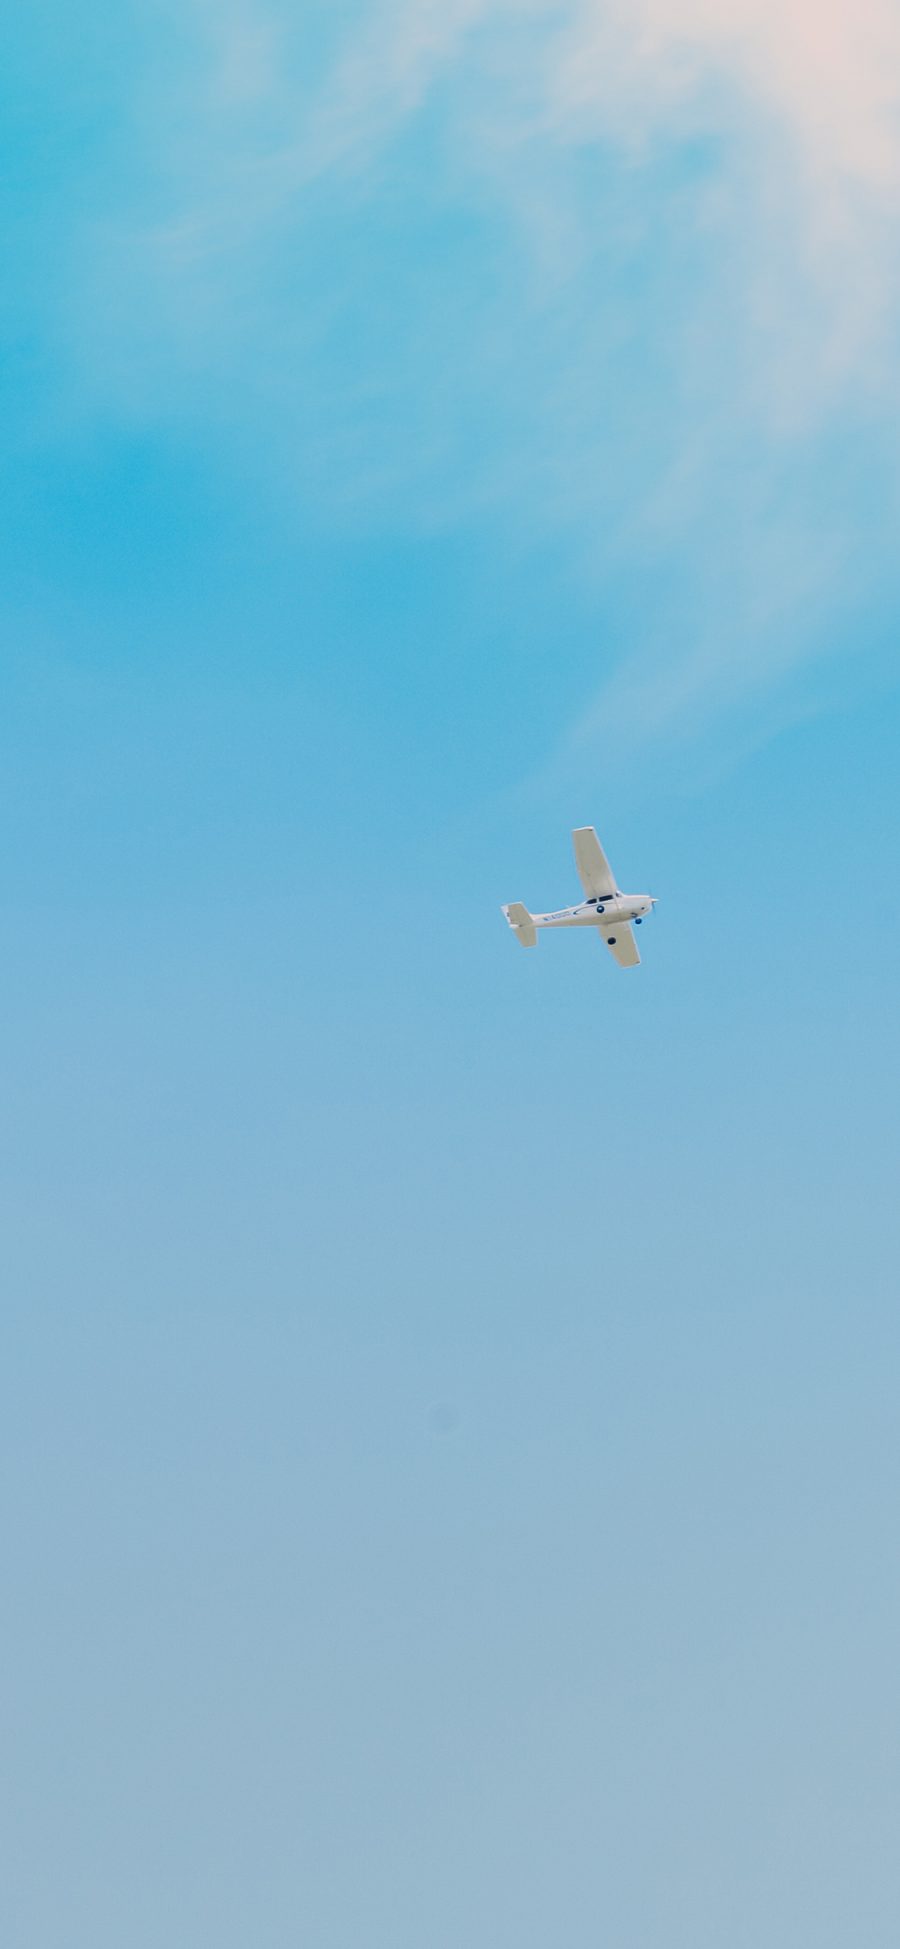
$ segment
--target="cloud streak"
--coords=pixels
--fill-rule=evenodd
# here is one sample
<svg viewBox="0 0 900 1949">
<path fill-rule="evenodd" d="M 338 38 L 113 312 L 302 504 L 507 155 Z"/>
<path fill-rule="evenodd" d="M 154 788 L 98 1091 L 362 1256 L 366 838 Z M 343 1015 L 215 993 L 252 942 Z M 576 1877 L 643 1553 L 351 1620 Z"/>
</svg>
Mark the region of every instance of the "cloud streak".
<svg viewBox="0 0 900 1949">
<path fill-rule="evenodd" d="M 892 361 L 900 320 L 900 15 L 878 0 L 440 0 L 367 3 L 314 60 L 282 6 L 263 14 L 203 0 L 204 67 L 182 99 L 187 138 L 154 189 L 155 215 L 118 233 L 123 298 L 93 380 L 149 413 L 177 370 L 222 372 L 219 407 L 240 369 L 259 408 L 269 370 L 281 420 L 338 507 L 349 479 L 399 508 L 404 484 L 440 518 L 467 505 L 507 506 L 510 520 L 568 527 L 595 576 L 664 567 L 665 609 L 635 600 L 634 637 L 585 722 L 628 724 L 639 737 L 775 678 L 821 643 L 834 610 L 857 600 L 900 486 L 900 419 Z M 449 207 L 481 220 L 501 271 L 467 259 L 468 301 L 431 265 L 427 276 L 401 264 L 391 329 L 360 327 L 344 355 L 334 320 L 369 306 L 378 273 L 363 249 L 337 264 L 313 232 L 323 196 L 334 233 L 399 197 L 398 180 L 427 227 L 429 193 L 439 220 Z M 841 496 L 826 473 L 847 468 L 862 480 L 871 461 L 885 488 L 877 520 L 865 491 Z M 280 264 L 308 256 L 310 287 L 285 286 Z M 424 166 L 390 159 L 437 130 Z M 482 434 L 451 461 L 468 413 Z"/>
</svg>

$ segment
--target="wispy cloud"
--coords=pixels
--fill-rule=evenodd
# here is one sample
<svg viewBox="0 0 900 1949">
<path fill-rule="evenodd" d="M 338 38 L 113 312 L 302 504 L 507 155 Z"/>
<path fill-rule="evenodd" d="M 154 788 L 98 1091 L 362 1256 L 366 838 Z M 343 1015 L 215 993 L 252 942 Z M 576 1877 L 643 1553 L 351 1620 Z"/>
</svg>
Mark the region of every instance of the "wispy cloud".
<svg viewBox="0 0 900 1949">
<path fill-rule="evenodd" d="M 567 527 L 600 576 L 629 565 L 636 582 L 652 563 L 665 601 L 636 603 L 633 637 L 586 722 L 629 724 L 637 736 L 774 678 L 822 641 L 835 607 L 857 600 L 861 576 L 874 568 L 872 502 L 860 483 L 875 468 L 888 507 L 900 486 L 900 418 L 892 360 L 900 321 L 900 14 L 890 0 L 373 0 L 343 25 L 300 34 L 288 8 L 205 0 L 195 8 L 202 49 L 169 114 L 142 213 L 126 209 L 96 232 L 106 262 L 114 245 L 117 297 L 105 282 L 106 333 L 91 332 L 94 390 L 141 414 L 219 376 L 218 412 L 243 389 L 260 405 L 270 381 L 281 423 L 328 495 L 401 500 L 404 482 L 432 509 L 506 503 L 511 519 Z M 417 135 L 412 200 L 467 214 L 487 225 L 483 259 L 467 258 L 468 297 L 415 264 L 421 229 L 398 255 L 393 313 L 360 239 L 359 210 L 373 223 L 403 200 L 390 159 Z M 347 252 L 322 244 L 321 223 L 348 237 Z M 837 467 L 857 483 L 843 495 L 826 472 Z M 480 436 L 460 449 L 468 413 Z"/>
</svg>

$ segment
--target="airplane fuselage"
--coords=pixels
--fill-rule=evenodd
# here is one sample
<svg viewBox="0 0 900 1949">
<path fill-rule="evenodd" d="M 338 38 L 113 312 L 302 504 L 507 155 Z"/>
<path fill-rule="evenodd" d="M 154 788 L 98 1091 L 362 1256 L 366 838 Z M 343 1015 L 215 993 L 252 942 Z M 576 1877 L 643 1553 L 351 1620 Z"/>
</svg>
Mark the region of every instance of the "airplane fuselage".
<svg viewBox="0 0 900 1949">
<path fill-rule="evenodd" d="M 544 914 L 534 914 L 530 917 L 535 928 L 550 927 L 614 925 L 634 921 L 639 922 L 650 913 L 653 905 L 652 897 L 646 894 L 626 894 L 619 892 L 612 896 L 584 901 L 576 905 Z"/>
</svg>

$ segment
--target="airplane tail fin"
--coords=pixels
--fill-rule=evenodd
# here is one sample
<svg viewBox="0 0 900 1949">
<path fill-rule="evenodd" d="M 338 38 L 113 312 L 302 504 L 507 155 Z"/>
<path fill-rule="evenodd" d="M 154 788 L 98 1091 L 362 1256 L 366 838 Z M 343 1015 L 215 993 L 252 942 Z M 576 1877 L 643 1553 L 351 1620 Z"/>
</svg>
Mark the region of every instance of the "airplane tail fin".
<svg viewBox="0 0 900 1949">
<path fill-rule="evenodd" d="M 505 905 L 502 909 L 508 923 L 522 946 L 533 947 L 537 942 L 537 934 L 530 911 L 520 902 Z"/>
</svg>

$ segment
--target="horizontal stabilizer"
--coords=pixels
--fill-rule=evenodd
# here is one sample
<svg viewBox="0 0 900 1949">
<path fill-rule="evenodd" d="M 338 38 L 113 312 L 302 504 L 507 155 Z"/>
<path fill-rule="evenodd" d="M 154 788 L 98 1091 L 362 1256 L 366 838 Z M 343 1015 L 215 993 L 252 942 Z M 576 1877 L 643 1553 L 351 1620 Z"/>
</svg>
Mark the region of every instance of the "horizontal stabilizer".
<svg viewBox="0 0 900 1949">
<path fill-rule="evenodd" d="M 505 905 L 502 910 L 510 926 L 521 944 L 526 947 L 536 946 L 537 935 L 532 916 L 529 911 L 521 902 Z"/>
</svg>

